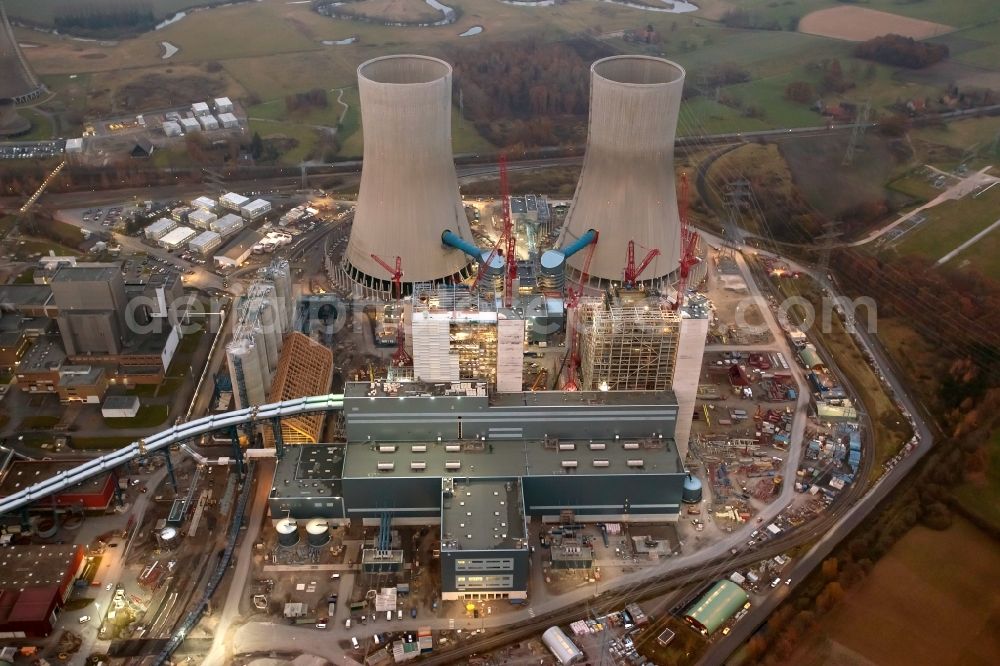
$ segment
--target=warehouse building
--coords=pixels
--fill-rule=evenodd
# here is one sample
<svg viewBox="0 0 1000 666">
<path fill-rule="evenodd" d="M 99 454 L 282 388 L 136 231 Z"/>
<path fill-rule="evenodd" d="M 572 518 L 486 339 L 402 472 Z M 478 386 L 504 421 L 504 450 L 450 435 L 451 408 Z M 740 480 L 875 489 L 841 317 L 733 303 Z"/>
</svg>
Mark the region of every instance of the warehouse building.
<svg viewBox="0 0 1000 666">
<path fill-rule="evenodd" d="M 150 240 L 158 241 L 178 226 L 177 222 L 172 219 L 166 218 L 160 218 L 155 222 L 146 227 L 144 231 L 145 237 Z"/>
<path fill-rule="evenodd" d="M 202 255 L 208 255 L 222 244 L 222 237 L 217 233 L 213 231 L 204 231 L 198 235 L 189 242 L 189 249 Z"/>
<path fill-rule="evenodd" d="M 50 635 L 56 623 L 58 612 L 64 605 L 72 590 L 73 583 L 83 570 L 85 563 L 84 548 L 80 545 L 35 545 L 10 547 L 0 550 L 0 638 L 40 638 Z"/>
<path fill-rule="evenodd" d="M 739 611 L 744 608 L 749 608 L 749 597 L 742 588 L 729 580 L 720 580 L 688 610 L 684 617 L 687 622 L 704 635 L 711 635 Z"/>
<path fill-rule="evenodd" d="M 114 494 L 114 473 L 108 472 L 91 478 L 56 494 L 40 499 L 38 504 L 29 508 L 51 512 L 54 504 L 57 509 L 76 507 L 89 511 L 103 513 L 109 506 Z M 62 459 L 55 461 L 13 460 L 0 475 L 0 497 L 7 497 L 33 485 L 67 472 L 76 468 L 85 460 Z"/>
<path fill-rule="evenodd" d="M 168 250 L 174 250 L 188 243 L 196 234 L 194 230 L 188 227 L 181 227 L 179 226 L 160 238 L 158 242 L 160 246 Z"/>
<path fill-rule="evenodd" d="M 215 254 L 213 258 L 217 266 L 221 268 L 236 268 L 242 265 L 252 253 L 254 246 L 258 244 L 264 236 L 258 232 L 248 229 L 244 233 L 232 240 L 230 244 L 222 248 L 222 251 Z"/>
</svg>

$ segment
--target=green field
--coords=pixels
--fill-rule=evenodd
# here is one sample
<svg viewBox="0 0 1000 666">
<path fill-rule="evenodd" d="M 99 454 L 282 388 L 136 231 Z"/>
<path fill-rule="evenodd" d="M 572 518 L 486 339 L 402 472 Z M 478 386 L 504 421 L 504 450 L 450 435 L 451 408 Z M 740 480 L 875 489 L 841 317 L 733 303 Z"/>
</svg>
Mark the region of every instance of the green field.
<svg viewBox="0 0 1000 666">
<path fill-rule="evenodd" d="M 1000 232 L 999 228 L 981 239 L 975 244 L 958 255 L 950 262 L 959 268 L 972 267 L 980 273 L 1000 282 Z"/>
<path fill-rule="evenodd" d="M 996 663 L 996 655 L 1000 653 L 1000 596 L 988 592 L 1000 567 L 1000 551 L 993 540 L 965 521 L 958 520 L 943 533 L 919 526 L 913 528 L 882 557 L 858 588 L 850 590 L 844 600 L 825 616 L 815 630 L 800 640 L 798 649 L 787 661 L 798 666 L 928 664 L 943 666 L 985 666 Z"/>
<path fill-rule="evenodd" d="M 927 210 L 927 220 L 912 231 L 908 232 L 894 248 L 901 254 L 918 254 L 937 260 L 1000 218 L 1000 185 L 990 189 L 977 198 L 971 195 L 955 201 L 948 201 Z M 951 261 L 959 261 L 964 257 L 964 252 Z"/>
</svg>

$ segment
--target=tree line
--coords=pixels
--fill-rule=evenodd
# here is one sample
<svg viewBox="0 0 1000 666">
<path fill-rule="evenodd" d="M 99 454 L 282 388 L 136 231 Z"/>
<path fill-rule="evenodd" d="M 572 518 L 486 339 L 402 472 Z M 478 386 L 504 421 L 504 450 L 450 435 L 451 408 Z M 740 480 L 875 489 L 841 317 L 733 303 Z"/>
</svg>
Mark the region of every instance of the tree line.
<svg viewBox="0 0 1000 666">
<path fill-rule="evenodd" d="M 949 49 L 948 45 L 916 40 L 896 34 L 888 34 L 868 40 L 857 45 L 854 50 L 854 56 L 893 66 L 915 69 L 921 69 L 946 59 L 949 55 Z"/>
<path fill-rule="evenodd" d="M 96 33 L 113 30 L 143 31 L 153 29 L 157 22 L 151 6 L 143 3 L 125 6 L 118 3 L 86 3 L 75 2 L 61 4 L 54 15 L 54 26 L 59 32 Z"/>
</svg>

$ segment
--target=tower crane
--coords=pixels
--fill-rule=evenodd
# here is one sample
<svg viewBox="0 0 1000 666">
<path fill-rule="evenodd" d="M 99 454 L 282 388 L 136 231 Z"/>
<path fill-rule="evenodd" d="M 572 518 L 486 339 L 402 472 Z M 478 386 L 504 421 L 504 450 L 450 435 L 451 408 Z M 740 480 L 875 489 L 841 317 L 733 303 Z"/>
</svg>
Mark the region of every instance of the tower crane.
<svg viewBox="0 0 1000 666">
<path fill-rule="evenodd" d="M 503 254 L 505 258 L 505 264 L 503 280 L 504 288 L 503 301 L 505 307 L 510 308 L 513 304 L 513 283 L 517 275 L 516 246 L 516 237 L 510 211 L 510 196 L 506 153 L 501 153 L 499 157 L 499 170 L 503 227 L 501 235 L 485 262 L 481 265 L 478 273 L 472 284 L 471 289 L 475 291 L 482 276 L 491 265 L 497 254 Z"/>
<path fill-rule="evenodd" d="M 405 334 L 403 316 L 403 299 L 401 257 L 396 256 L 394 268 L 375 254 L 369 255 L 390 274 L 393 287 L 394 298 L 396 302 L 397 323 L 396 336 L 396 350 L 393 355 L 392 362 L 395 367 L 402 367 L 412 364 L 412 359 L 405 349 Z"/>
<path fill-rule="evenodd" d="M 699 236 L 697 232 L 690 227 L 688 216 L 688 203 L 689 191 L 687 173 L 681 173 L 681 187 L 678 199 L 678 211 L 681 228 L 680 230 L 681 242 L 679 266 L 679 275 L 676 300 L 673 307 L 674 311 L 679 311 L 683 302 L 691 267 L 698 262 L 696 252 Z"/>
<path fill-rule="evenodd" d="M 568 338 L 567 347 L 567 357 L 569 364 L 567 371 L 567 380 L 562 390 L 573 391 L 580 390 L 576 374 L 576 369 L 579 364 L 579 357 L 577 339 L 577 332 L 574 328 L 576 323 L 575 318 L 571 321 L 570 312 L 575 312 L 589 276 L 590 266 L 600 234 L 596 233 L 588 249 L 576 291 L 571 287 L 567 288 L 566 308 L 567 334 Z"/>
<path fill-rule="evenodd" d="M 634 288 L 642 272 L 647 268 L 654 258 L 660 255 L 660 250 L 655 248 L 650 250 L 640 264 L 636 267 L 635 260 L 635 245 L 634 241 L 630 240 L 627 247 L 627 262 L 624 272 L 623 287 L 630 289 Z"/>
</svg>

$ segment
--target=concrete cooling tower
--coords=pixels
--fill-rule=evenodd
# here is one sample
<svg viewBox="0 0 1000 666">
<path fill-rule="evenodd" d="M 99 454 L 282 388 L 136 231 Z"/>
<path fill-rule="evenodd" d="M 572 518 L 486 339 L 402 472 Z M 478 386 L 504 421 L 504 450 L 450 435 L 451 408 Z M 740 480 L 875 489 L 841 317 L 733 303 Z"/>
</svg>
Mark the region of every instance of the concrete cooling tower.
<svg viewBox="0 0 1000 666">
<path fill-rule="evenodd" d="M 603 284 L 622 281 L 629 241 L 634 241 L 641 252 L 659 248 L 660 254 L 642 275 L 643 282 L 662 278 L 677 270 L 680 250 L 680 228 L 674 180 L 673 148 L 685 74 L 680 66 L 664 59 L 642 56 L 615 56 L 596 61 L 591 68 L 590 112 L 586 152 L 581 175 L 560 243 L 565 246 L 581 238 L 592 229 L 600 234 L 590 265 L 590 276 Z M 582 251 L 568 257 L 567 264 L 578 273 L 583 267 L 589 252 Z"/>
<path fill-rule="evenodd" d="M 358 74 L 364 141 L 364 157 L 357 207 L 343 267 L 354 284 L 387 294 L 391 288 L 389 272 L 370 256 L 374 254 L 393 267 L 396 256 L 400 256 L 405 292 L 410 292 L 412 283 L 466 277 L 474 270 L 473 260 L 460 250 L 442 243 L 442 234 L 449 230 L 464 240 L 473 239 L 461 201 L 451 149 L 451 115 L 452 67 L 440 59 L 416 55 L 399 55 L 376 58 L 359 65 Z"/>
</svg>

